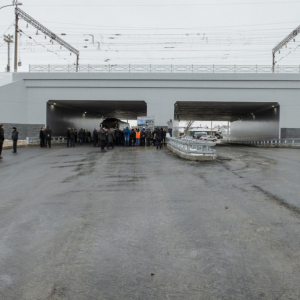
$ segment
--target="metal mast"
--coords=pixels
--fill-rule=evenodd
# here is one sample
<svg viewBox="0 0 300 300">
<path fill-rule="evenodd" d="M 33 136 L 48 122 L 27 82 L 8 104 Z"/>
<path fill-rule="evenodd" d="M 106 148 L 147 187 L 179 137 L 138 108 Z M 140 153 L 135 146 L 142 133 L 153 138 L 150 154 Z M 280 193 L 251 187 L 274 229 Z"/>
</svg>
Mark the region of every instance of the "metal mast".
<svg viewBox="0 0 300 300">
<path fill-rule="evenodd" d="M 18 21 L 19 17 L 23 19 L 25 21 L 30 24 L 38 30 L 40 31 L 65 48 L 76 55 L 77 59 L 76 60 L 76 72 L 78 72 L 79 58 L 79 51 L 69 44 L 55 34 L 37 21 L 20 9 L 20 8 L 16 7 L 15 9 L 16 19 L 16 36 L 18 32 Z M 17 70 L 17 39 L 16 37 L 15 54 L 15 73 Z"/>
<path fill-rule="evenodd" d="M 300 32 L 300 26 L 299 26 L 293 31 L 285 38 L 275 47 L 272 50 L 272 61 L 273 71 L 274 73 L 275 63 L 276 65 L 275 57 L 276 53 L 281 49 L 289 42 L 297 36 Z"/>
<path fill-rule="evenodd" d="M 11 35 L 4 35 L 4 40 L 7 44 L 8 42 L 8 59 L 7 68 L 7 72 L 10 72 L 10 44 L 13 43 L 13 36 Z"/>
</svg>

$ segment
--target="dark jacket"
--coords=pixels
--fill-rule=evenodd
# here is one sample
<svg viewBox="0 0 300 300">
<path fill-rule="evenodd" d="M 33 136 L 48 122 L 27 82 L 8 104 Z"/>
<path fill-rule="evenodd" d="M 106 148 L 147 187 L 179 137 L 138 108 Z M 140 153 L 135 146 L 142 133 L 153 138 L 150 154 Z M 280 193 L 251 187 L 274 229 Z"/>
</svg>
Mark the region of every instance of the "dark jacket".
<svg viewBox="0 0 300 300">
<path fill-rule="evenodd" d="M 18 133 L 15 129 L 12 133 L 12 140 L 14 141 L 18 140 Z"/>
<path fill-rule="evenodd" d="M 146 136 L 146 130 L 143 128 L 141 131 L 141 138 L 145 138 Z"/>
<path fill-rule="evenodd" d="M 47 128 L 45 131 L 45 135 L 46 139 L 51 139 L 52 137 L 52 133 L 51 129 Z"/>
<path fill-rule="evenodd" d="M 46 138 L 45 137 L 45 132 L 42 130 L 40 130 L 39 138 L 42 139 Z"/>
<path fill-rule="evenodd" d="M 146 138 L 151 138 L 151 131 L 149 127 L 146 131 Z"/>
<path fill-rule="evenodd" d="M 3 143 L 5 139 L 4 134 L 4 130 L 2 127 L 0 130 L 0 143 Z"/>
<path fill-rule="evenodd" d="M 114 132 L 110 130 L 109 132 L 108 130 L 108 142 L 113 143 L 114 140 L 116 139 L 115 136 Z"/>
<path fill-rule="evenodd" d="M 70 130 L 67 130 L 67 137 L 69 140 L 70 136 Z"/>
<path fill-rule="evenodd" d="M 98 134 L 97 130 L 94 130 L 93 133 L 93 140 L 96 140 L 97 142 L 98 138 Z"/>
<path fill-rule="evenodd" d="M 75 138 L 75 134 L 73 130 L 71 130 L 70 133 L 70 138 L 73 139 Z"/>
<path fill-rule="evenodd" d="M 161 140 L 162 138 L 162 133 L 161 129 L 157 129 L 153 132 L 156 134 L 156 140 Z"/>
<path fill-rule="evenodd" d="M 101 128 L 98 132 L 98 139 L 101 140 L 106 140 L 106 138 L 107 132 Z"/>
<path fill-rule="evenodd" d="M 79 138 L 84 138 L 85 134 L 84 130 L 80 130 L 79 133 Z"/>
</svg>

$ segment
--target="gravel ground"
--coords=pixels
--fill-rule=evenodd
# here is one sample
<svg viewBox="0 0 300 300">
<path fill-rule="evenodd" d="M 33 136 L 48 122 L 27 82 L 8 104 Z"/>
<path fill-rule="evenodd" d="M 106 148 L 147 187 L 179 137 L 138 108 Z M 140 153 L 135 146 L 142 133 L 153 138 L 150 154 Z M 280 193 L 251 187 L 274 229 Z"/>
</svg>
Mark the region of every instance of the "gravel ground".
<svg viewBox="0 0 300 300">
<path fill-rule="evenodd" d="M 114 299 L 170 299 L 174 300 L 193 299 L 256 299 L 300 299 L 299 279 L 300 275 L 300 184 L 300 151 L 292 149 L 267 149 L 220 145 L 217 149 L 220 158 L 214 162 L 195 162 L 185 161 L 175 156 L 165 149 L 159 150 L 152 148 L 118 148 L 103 153 L 97 148 L 86 146 L 71 148 L 54 145 L 52 149 L 22 148 L 16 156 L 9 150 L 4 150 L 0 168 L 1 195 L 0 200 L 0 300 L 68 299 L 73 300 Z"/>
</svg>

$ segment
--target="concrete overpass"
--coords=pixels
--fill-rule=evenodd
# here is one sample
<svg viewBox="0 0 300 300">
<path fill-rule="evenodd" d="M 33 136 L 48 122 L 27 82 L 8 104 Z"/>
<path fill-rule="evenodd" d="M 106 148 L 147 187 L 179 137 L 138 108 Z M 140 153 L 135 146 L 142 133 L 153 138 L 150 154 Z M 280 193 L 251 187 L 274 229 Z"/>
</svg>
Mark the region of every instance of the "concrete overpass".
<svg viewBox="0 0 300 300">
<path fill-rule="evenodd" d="M 221 120 L 231 122 L 231 139 L 256 139 L 287 138 L 300 137 L 300 74 L 217 74 L 141 73 L 14 73 L 11 83 L 0 86 L 0 122 L 10 127 L 12 124 L 17 126 L 22 137 L 35 136 L 41 126 L 48 125 L 52 127 L 54 135 L 64 135 L 68 126 L 91 129 L 98 126 L 101 116 L 125 119 L 134 119 L 138 116 L 145 115 L 155 115 L 156 125 L 165 127 L 167 119 L 174 119 L 175 130 L 179 120 Z"/>
</svg>

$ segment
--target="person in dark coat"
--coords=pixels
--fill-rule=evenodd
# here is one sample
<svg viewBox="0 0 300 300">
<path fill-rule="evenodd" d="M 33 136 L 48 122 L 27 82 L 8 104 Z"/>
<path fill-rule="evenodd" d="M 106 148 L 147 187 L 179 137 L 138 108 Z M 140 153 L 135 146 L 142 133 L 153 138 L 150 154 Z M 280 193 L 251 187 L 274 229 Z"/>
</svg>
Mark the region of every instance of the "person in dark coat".
<svg viewBox="0 0 300 300">
<path fill-rule="evenodd" d="M 94 147 L 96 147 L 98 143 L 98 135 L 97 128 L 95 128 L 93 132 L 93 137 Z"/>
<path fill-rule="evenodd" d="M 46 148 L 48 144 L 49 148 L 51 148 L 51 146 L 52 132 L 51 130 L 48 125 L 45 131 L 46 141 Z"/>
<path fill-rule="evenodd" d="M 141 146 L 145 146 L 146 131 L 144 126 L 142 130 L 141 129 L 141 133 L 140 142 Z"/>
<path fill-rule="evenodd" d="M 0 159 L 2 159 L 1 153 L 2 155 L 2 150 L 5 138 L 4 133 L 4 125 L 1 124 L 0 127 Z"/>
<path fill-rule="evenodd" d="M 101 128 L 100 129 L 98 132 L 98 141 L 100 147 L 101 145 L 101 150 L 105 150 L 104 149 L 106 145 L 107 130 L 105 126 Z"/>
<path fill-rule="evenodd" d="M 68 127 L 67 134 L 67 147 L 69 147 L 70 141 L 70 127 Z"/>
<path fill-rule="evenodd" d="M 119 138 L 120 134 L 119 133 L 119 129 L 116 129 L 115 131 L 115 135 L 116 141 L 115 139 L 116 146 L 119 146 Z"/>
<path fill-rule="evenodd" d="M 13 153 L 17 153 L 17 149 L 18 133 L 16 127 L 13 127 L 12 133 L 13 149 Z"/>
<path fill-rule="evenodd" d="M 130 135 L 130 146 L 134 146 L 136 142 L 136 133 L 134 128 L 133 128 Z"/>
<path fill-rule="evenodd" d="M 74 129 L 74 140 L 76 144 L 78 140 L 77 141 L 78 137 L 77 129 Z"/>
<path fill-rule="evenodd" d="M 85 133 L 83 129 L 81 128 L 79 132 L 79 140 L 81 146 L 84 140 L 85 134 Z"/>
<path fill-rule="evenodd" d="M 113 129 L 112 129 L 108 131 L 107 134 L 108 138 L 107 149 L 111 146 L 113 150 L 114 148 L 113 143 L 116 138 L 115 139 L 115 135 Z"/>
<path fill-rule="evenodd" d="M 71 147 L 75 147 L 75 136 L 73 128 L 70 130 L 70 137 Z"/>
<path fill-rule="evenodd" d="M 160 128 L 156 128 L 154 132 L 156 135 L 156 148 L 157 150 L 159 146 L 160 150 L 161 148 L 162 132 Z"/>
<path fill-rule="evenodd" d="M 150 128 L 147 128 L 146 131 L 146 136 L 145 134 L 147 146 L 150 146 L 151 136 L 151 132 Z"/>
<path fill-rule="evenodd" d="M 40 142 L 40 147 L 44 147 L 45 145 L 45 135 L 44 128 L 42 127 L 39 134 Z"/>
<path fill-rule="evenodd" d="M 163 128 L 161 128 L 161 134 L 162 132 L 161 136 L 162 136 L 161 142 L 161 146 L 165 145 L 166 132 L 165 132 Z"/>
</svg>

